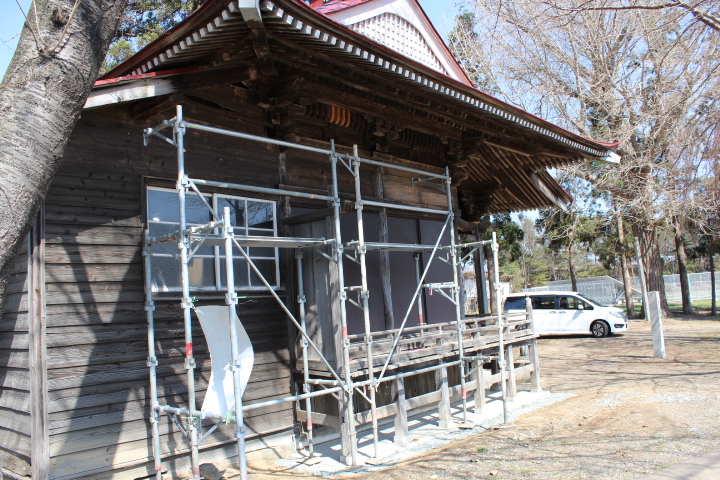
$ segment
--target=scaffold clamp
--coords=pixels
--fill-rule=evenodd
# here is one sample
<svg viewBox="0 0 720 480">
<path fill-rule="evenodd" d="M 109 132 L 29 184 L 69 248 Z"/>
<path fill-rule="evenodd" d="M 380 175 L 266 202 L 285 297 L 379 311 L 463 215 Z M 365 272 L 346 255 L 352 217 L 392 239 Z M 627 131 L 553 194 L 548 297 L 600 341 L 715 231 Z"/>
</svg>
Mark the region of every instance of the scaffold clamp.
<svg viewBox="0 0 720 480">
<path fill-rule="evenodd" d="M 225 294 L 226 305 L 236 305 L 238 302 L 238 297 L 236 293 L 234 292 L 229 292 Z"/>
<path fill-rule="evenodd" d="M 184 175 L 178 180 L 177 184 L 177 188 L 180 189 L 181 188 L 185 189 L 189 188 L 192 184 L 191 180 L 190 180 L 189 176 L 185 175 Z"/>
</svg>

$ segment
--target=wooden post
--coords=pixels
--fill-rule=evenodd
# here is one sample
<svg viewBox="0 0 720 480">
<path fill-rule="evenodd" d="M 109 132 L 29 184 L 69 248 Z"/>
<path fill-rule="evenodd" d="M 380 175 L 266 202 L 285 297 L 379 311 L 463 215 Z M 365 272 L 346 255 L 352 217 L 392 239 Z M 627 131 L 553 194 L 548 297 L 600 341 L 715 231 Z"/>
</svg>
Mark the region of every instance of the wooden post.
<svg viewBox="0 0 720 480">
<path fill-rule="evenodd" d="M 381 280 L 385 320 L 385 329 L 390 330 L 395 328 L 392 298 L 390 271 L 389 251 L 380 251 L 380 264 Z M 382 243 L 389 243 L 389 231 L 388 224 L 387 209 L 382 208 L 379 213 L 379 241 Z M 384 194 L 383 171 L 382 167 L 377 167 L 375 173 L 375 196 L 380 199 L 384 199 Z"/>
<path fill-rule="evenodd" d="M 343 346 L 344 340 L 340 319 L 342 315 L 342 305 L 338 299 L 341 295 L 338 263 L 328 261 L 328 275 L 331 318 L 329 322 L 332 328 L 335 363 L 338 374 L 342 376 L 347 376 L 346 368 L 350 365 L 345 365 L 343 360 L 344 356 Z M 341 392 L 338 396 L 340 400 L 339 407 L 341 450 L 340 461 L 348 465 L 352 465 L 357 440 L 351 434 L 350 427 L 351 417 L 354 413 L 350 407 L 352 403 L 350 393 Z M 327 238 L 335 238 L 335 226 L 333 217 L 327 217 L 326 223 Z"/>
<path fill-rule="evenodd" d="M 537 344 L 537 339 L 533 339 L 528 347 L 529 351 L 529 361 L 533 366 L 533 370 L 531 374 L 531 392 L 541 392 L 542 390 L 540 383 L 540 375 L 539 358 Z"/>
<path fill-rule="evenodd" d="M 473 367 L 476 368 L 474 375 L 476 381 L 477 387 L 474 393 L 474 413 L 482 413 L 486 404 L 484 364 L 484 360 L 477 360 L 473 362 Z"/>
<path fill-rule="evenodd" d="M 50 449 L 49 445 L 48 396 L 46 332 L 45 317 L 45 254 L 44 231 L 44 206 L 42 206 L 29 233 L 28 267 L 29 315 L 30 319 L 28 323 L 29 343 L 30 418 L 32 479 L 45 480 L 49 478 L 49 469 Z"/>
<path fill-rule="evenodd" d="M 506 389 L 509 402 L 510 401 L 515 401 L 516 394 L 517 394 L 515 370 L 513 352 L 513 347 L 511 344 L 506 346 L 506 362 L 508 374 L 507 379 L 508 384 Z"/>
<path fill-rule="evenodd" d="M 393 443 L 400 445 L 405 445 L 410 442 L 408 425 L 407 406 L 404 382 L 404 378 L 400 377 L 394 381 L 396 391 L 396 404 L 398 410 L 394 420 L 394 425 L 395 433 Z"/>
<path fill-rule="evenodd" d="M 533 338 L 527 348 L 528 352 L 527 353 L 529 362 L 533 365 L 533 370 L 531 374 L 531 392 L 541 392 L 542 390 L 540 384 L 540 377 L 539 356 L 537 342 L 537 338 Z M 526 300 L 526 313 L 529 323 L 528 328 L 535 334 L 534 318 L 531 298 L 527 297 Z"/>
<path fill-rule="evenodd" d="M 439 423 L 439 428 L 451 428 L 453 424 L 451 416 L 451 410 L 449 389 L 447 367 L 443 367 L 435 371 L 437 389 L 441 391 L 441 398 L 438 403 Z"/>
<path fill-rule="evenodd" d="M 478 313 L 481 315 L 485 315 L 490 314 L 488 293 L 486 281 L 485 269 L 484 246 L 481 246 L 476 249 L 473 255 L 473 259 L 476 281 L 477 301 Z M 479 228 L 476 228 L 476 234 L 477 240 L 480 241 L 481 237 Z"/>
</svg>

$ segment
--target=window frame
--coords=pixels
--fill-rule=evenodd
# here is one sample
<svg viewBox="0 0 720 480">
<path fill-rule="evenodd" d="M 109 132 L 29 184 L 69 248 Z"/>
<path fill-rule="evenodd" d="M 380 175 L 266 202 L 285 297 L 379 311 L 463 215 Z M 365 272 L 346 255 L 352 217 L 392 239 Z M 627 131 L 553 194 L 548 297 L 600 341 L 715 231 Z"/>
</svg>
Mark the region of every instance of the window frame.
<svg viewBox="0 0 720 480">
<path fill-rule="evenodd" d="M 243 235 L 251 236 L 251 231 L 261 232 L 259 236 L 267 236 L 278 237 L 277 212 L 277 202 L 273 200 L 261 199 L 217 192 L 211 193 L 201 193 L 208 201 L 218 214 L 222 215 L 222 212 L 218 211 L 218 199 L 225 198 L 244 201 L 243 226 L 233 225 L 234 232 L 239 236 L 238 230 L 244 231 Z M 222 271 L 225 262 L 224 247 L 214 246 L 212 255 L 206 254 L 197 254 L 199 258 L 212 258 L 214 286 L 196 286 L 190 285 L 190 292 L 215 293 L 222 293 L 227 291 Z M 248 226 L 247 208 L 248 202 L 264 203 L 271 206 L 272 216 L 272 228 L 252 227 Z M 162 220 L 151 220 L 150 215 L 151 205 L 149 191 L 155 191 L 168 192 L 177 194 L 177 190 L 172 188 L 154 185 L 145 185 L 145 228 L 149 229 L 151 224 L 177 225 L 179 231 L 179 223 Z M 268 282 L 274 291 L 281 288 L 280 273 L 280 256 L 278 247 L 254 247 L 258 248 L 272 248 L 275 254 L 271 257 L 263 255 L 253 256 L 251 247 L 245 247 L 249 257 L 253 260 L 273 260 L 274 264 L 275 283 Z M 253 285 L 253 276 L 256 276 L 246 260 L 244 265 L 247 269 L 247 285 L 235 285 L 235 291 L 262 291 L 268 288 L 263 284 Z M 182 286 L 170 287 L 165 287 L 158 285 L 153 281 L 151 288 L 153 294 L 170 294 L 182 291 Z M 172 253 L 162 251 L 156 248 L 152 253 L 152 257 L 173 257 Z M 233 246 L 233 258 L 245 259 L 243 255 Z M 194 192 L 187 192 L 186 195 L 199 196 Z M 213 230 L 214 235 L 220 233 L 219 228 Z M 212 216 L 208 210 L 208 222 Z M 188 222 L 188 226 L 199 224 Z"/>
</svg>

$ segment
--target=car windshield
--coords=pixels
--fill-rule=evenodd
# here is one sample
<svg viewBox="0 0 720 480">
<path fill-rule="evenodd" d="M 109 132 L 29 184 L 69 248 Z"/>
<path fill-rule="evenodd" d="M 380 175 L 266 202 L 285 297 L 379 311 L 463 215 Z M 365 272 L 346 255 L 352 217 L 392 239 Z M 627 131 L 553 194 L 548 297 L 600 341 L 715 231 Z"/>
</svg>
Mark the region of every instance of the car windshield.
<svg viewBox="0 0 720 480">
<path fill-rule="evenodd" d="M 597 305 L 595 306 L 605 307 L 607 306 L 596 300 L 584 294 L 580 293 L 578 295 L 585 299 L 591 303 Z"/>
</svg>

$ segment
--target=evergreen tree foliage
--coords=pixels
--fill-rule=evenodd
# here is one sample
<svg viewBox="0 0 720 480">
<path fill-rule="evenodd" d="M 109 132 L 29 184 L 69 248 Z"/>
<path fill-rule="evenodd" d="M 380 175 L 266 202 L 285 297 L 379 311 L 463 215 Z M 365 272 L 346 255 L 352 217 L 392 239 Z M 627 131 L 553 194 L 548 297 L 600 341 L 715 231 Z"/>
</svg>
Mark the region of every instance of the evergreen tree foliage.
<svg viewBox="0 0 720 480">
<path fill-rule="evenodd" d="M 101 74 L 110 70 L 159 37 L 189 15 L 206 1 L 204 0 L 127 0 L 127 5 L 116 34 L 108 50 L 105 61 L 101 70 Z"/>
</svg>

